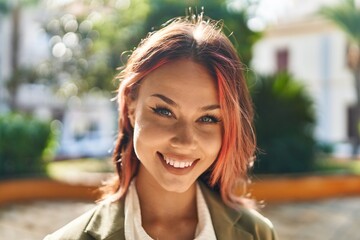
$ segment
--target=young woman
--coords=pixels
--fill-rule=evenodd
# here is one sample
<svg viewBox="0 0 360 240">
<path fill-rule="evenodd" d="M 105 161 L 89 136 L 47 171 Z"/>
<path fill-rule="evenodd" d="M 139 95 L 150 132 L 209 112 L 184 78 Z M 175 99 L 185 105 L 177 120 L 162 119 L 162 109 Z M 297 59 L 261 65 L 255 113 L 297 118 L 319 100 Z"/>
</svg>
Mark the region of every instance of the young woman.
<svg viewBox="0 0 360 240">
<path fill-rule="evenodd" d="M 271 222 L 246 205 L 246 198 L 234 194 L 234 189 L 245 185 L 247 169 L 251 165 L 256 145 L 252 125 L 253 111 L 246 84 L 243 76 L 241 63 L 231 43 L 221 31 L 221 26 L 210 20 L 197 19 L 189 17 L 176 19 L 160 30 L 147 36 L 131 55 L 124 69 L 118 77 L 121 82 L 118 93 L 119 115 L 119 131 L 113 158 L 117 172 L 115 179 L 104 188 L 106 195 L 103 202 L 95 208 L 45 239 L 180 239 L 219 239 L 264 240 L 276 238 Z"/>
</svg>

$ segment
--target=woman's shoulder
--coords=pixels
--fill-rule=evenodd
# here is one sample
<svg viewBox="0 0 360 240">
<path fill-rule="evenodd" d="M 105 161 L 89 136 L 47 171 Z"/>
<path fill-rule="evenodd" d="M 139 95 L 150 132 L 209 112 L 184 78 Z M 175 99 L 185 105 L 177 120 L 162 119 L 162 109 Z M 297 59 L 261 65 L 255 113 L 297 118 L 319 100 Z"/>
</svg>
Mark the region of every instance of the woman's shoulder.
<svg viewBox="0 0 360 240">
<path fill-rule="evenodd" d="M 58 240 L 62 239 L 67 240 L 74 239 L 85 240 L 92 239 L 85 231 L 86 227 L 88 224 L 90 220 L 96 211 L 98 207 L 99 206 L 97 206 L 78 217 L 64 226 L 53 233 L 48 235 L 43 239 L 46 240 Z"/>
<path fill-rule="evenodd" d="M 252 234 L 257 237 L 254 239 L 278 239 L 272 223 L 270 220 L 261 214 L 256 210 L 251 208 L 241 207 L 240 207 L 238 211 L 241 215 L 241 216 L 237 222 L 237 227 L 238 227 L 252 233 Z"/>
<path fill-rule="evenodd" d="M 46 236 L 43 240 L 74 240 L 72 239 L 85 240 L 104 239 L 110 235 L 117 234 L 122 235 L 123 231 L 123 201 L 121 200 L 116 202 L 107 201 L 100 203 L 93 208 L 72 221 L 53 233 Z"/>
</svg>

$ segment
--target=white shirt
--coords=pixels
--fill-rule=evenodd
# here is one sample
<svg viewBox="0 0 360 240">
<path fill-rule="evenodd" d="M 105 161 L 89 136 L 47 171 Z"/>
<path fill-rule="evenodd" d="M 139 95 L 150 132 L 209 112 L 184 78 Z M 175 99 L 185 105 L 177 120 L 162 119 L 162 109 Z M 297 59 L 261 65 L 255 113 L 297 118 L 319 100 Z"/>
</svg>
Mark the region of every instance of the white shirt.
<svg viewBox="0 0 360 240">
<path fill-rule="evenodd" d="M 134 181 L 134 179 L 130 184 L 128 191 L 126 196 L 124 209 L 125 213 L 125 221 L 124 225 L 125 233 L 125 239 L 130 240 L 153 240 L 146 232 L 142 226 L 140 205 Z M 196 183 L 196 198 L 197 204 L 198 224 L 196 229 L 195 236 L 194 240 L 216 240 L 216 237 L 211 218 L 209 211 L 202 193 L 200 187 Z"/>
</svg>

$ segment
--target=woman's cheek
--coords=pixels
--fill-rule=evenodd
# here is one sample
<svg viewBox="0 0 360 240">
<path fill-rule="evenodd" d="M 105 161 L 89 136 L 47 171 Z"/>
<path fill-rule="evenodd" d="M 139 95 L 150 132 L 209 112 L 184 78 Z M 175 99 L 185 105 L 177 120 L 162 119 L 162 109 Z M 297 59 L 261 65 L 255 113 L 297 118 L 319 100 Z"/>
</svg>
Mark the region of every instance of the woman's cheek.
<svg viewBox="0 0 360 240">
<path fill-rule="evenodd" d="M 216 157 L 217 156 L 222 144 L 222 134 L 221 127 L 217 125 L 213 126 L 207 126 L 207 129 L 203 129 L 199 134 L 199 144 L 201 144 L 201 147 L 208 150 L 210 154 Z"/>
<path fill-rule="evenodd" d="M 163 139 L 168 135 L 169 135 L 173 128 L 167 121 L 167 123 L 162 119 L 160 119 L 150 115 L 150 116 L 143 115 L 142 117 L 137 120 L 136 126 L 134 130 L 134 137 L 137 138 L 142 138 L 139 140 L 144 141 L 144 140 L 148 141 L 151 141 L 152 143 L 156 142 L 157 139 Z"/>
</svg>

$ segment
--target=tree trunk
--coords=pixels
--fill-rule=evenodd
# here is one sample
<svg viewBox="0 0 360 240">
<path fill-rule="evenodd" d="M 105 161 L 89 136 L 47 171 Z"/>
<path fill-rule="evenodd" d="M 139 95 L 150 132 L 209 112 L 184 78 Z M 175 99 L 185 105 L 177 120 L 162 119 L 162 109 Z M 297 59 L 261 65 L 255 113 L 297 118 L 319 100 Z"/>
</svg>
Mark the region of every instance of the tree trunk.
<svg viewBox="0 0 360 240">
<path fill-rule="evenodd" d="M 19 29 L 20 23 L 20 16 L 21 8 L 19 3 L 17 3 L 14 7 L 12 11 L 12 23 L 11 44 L 11 77 L 10 81 L 14 81 L 9 85 L 13 86 L 9 88 L 10 100 L 10 107 L 12 110 L 16 109 L 16 96 L 17 90 L 20 80 L 17 73 L 18 72 L 19 58 L 19 43 L 20 27 Z"/>
</svg>

